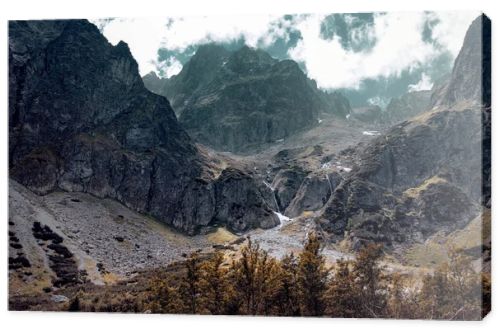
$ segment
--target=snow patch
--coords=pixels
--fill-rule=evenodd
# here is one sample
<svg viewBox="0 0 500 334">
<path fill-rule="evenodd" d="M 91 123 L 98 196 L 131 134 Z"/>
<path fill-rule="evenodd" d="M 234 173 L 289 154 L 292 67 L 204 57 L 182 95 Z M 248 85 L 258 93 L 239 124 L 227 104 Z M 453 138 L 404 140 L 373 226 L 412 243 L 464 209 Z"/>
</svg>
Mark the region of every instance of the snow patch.
<svg viewBox="0 0 500 334">
<path fill-rule="evenodd" d="M 339 165 L 336 166 L 338 170 L 342 171 L 349 172 L 353 169 L 352 168 L 346 167 Z"/>
<path fill-rule="evenodd" d="M 324 163 L 321 165 L 321 169 L 330 169 L 332 167 L 331 162 L 326 162 L 328 163 Z"/>
<path fill-rule="evenodd" d="M 363 131 L 362 135 L 363 134 L 364 135 L 371 136 L 375 136 L 380 135 L 380 132 L 378 131 L 373 130 L 375 131 Z"/>
</svg>

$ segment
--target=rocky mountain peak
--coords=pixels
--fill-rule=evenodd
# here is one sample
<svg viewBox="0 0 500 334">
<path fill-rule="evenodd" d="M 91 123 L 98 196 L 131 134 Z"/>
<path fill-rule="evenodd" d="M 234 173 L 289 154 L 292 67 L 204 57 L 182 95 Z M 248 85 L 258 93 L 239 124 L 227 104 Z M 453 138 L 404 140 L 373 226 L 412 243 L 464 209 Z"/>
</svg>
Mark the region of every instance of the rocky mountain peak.
<svg viewBox="0 0 500 334">
<path fill-rule="evenodd" d="M 137 64 L 135 61 L 135 60 L 133 57 L 129 47 L 127 43 L 123 41 L 119 41 L 115 47 L 115 53 L 118 55 L 122 55 L 123 57 L 130 58 L 134 59 L 134 61 Z"/>
<path fill-rule="evenodd" d="M 245 46 L 235 51 L 228 51 L 221 46 L 210 44 L 199 47 L 197 52 L 184 66 L 180 73 L 167 80 L 161 79 L 163 83 L 151 76 L 144 77 L 144 82 L 149 89 L 169 98 L 182 124 L 194 139 L 217 150 L 245 153 L 261 149 L 298 132 L 317 125 L 321 113 L 344 116 L 350 112 L 349 102 L 339 93 L 327 93 L 318 89 L 314 81 L 310 80 L 293 60 L 278 60 L 273 58 L 265 51 Z"/>
<path fill-rule="evenodd" d="M 462 47 L 455 61 L 451 76 L 447 84 L 439 90 L 434 92 L 432 99 L 432 106 L 451 106 L 460 102 L 466 102 L 479 105 L 483 104 L 490 105 L 491 95 L 491 82 L 489 81 L 491 76 L 491 59 L 489 55 L 491 54 L 491 21 L 483 14 L 474 20 L 467 31 Z"/>
<path fill-rule="evenodd" d="M 262 50 L 249 47 L 245 45 L 238 50 L 232 53 L 229 58 L 226 66 L 232 71 L 241 75 L 245 75 L 256 74 L 269 70 L 270 66 L 278 62 L 277 60 L 273 58 L 266 52 Z"/>
<path fill-rule="evenodd" d="M 369 242 L 379 242 L 392 246 L 411 241 L 423 241 L 438 230 L 445 233 L 465 227 L 481 210 L 481 205 L 488 205 L 490 172 L 489 151 L 489 109 L 481 107 L 481 98 L 490 93 L 482 91 L 482 83 L 489 81 L 489 51 L 483 54 L 481 50 L 490 49 L 489 20 L 484 16 L 480 16 L 471 25 L 466 35 L 463 46 L 456 60 L 450 80 L 445 87 L 434 91 L 432 106 L 417 117 L 394 126 L 359 151 L 359 161 L 348 176 L 335 190 L 317 222 L 327 231 L 338 236 L 347 236 L 354 248 Z M 394 103 L 406 103 L 408 96 Z M 482 177 L 478 171 L 483 171 Z"/>
<path fill-rule="evenodd" d="M 420 91 L 416 91 L 408 92 L 397 98 L 392 98 L 387 106 L 385 111 L 383 114 L 383 120 L 390 124 L 394 124 L 410 119 L 427 110 L 428 110 L 432 92 L 429 90 L 424 90 Z"/>
<path fill-rule="evenodd" d="M 230 202 L 239 207 L 237 215 L 251 214 L 254 222 L 240 222 L 229 227 L 236 231 L 259 226 L 270 227 L 280 223 L 267 205 L 255 181 L 243 172 L 238 172 L 245 181 L 219 182 L 213 173 L 204 173 L 212 168 L 179 124 L 168 100 L 147 90 L 139 76 L 138 67 L 126 43 L 121 42 L 114 46 L 109 43 L 94 25 L 85 20 L 62 21 L 13 21 L 9 23 L 9 148 L 10 176 L 36 193 L 42 195 L 57 190 L 84 192 L 102 198 L 112 198 L 141 213 L 145 213 L 186 233 L 193 234 L 209 229 L 212 224 L 230 224 L 236 220 Z M 251 208 L 246 205 L 248 193 L 253 198 Z M 236 200 L 234 193 L 241 194 Z"/>
<path fill-rule="evenodd" d="M 224 47 L 222 45 L 215 43 L 206 43 L 208 44 L 203 44 L 198 47 L 195 53 L 191 59 L 195 62 L 197 59 L 208 58 L 219 59 L 228 56 L 230 52 Z"/>
</svg>

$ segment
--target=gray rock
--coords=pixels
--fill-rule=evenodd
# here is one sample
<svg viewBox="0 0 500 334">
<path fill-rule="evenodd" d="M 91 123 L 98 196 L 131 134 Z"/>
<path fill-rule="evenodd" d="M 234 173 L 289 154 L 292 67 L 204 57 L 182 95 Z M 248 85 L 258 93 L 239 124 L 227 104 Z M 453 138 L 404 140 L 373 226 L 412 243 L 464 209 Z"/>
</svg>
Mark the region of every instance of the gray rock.
<svg viewBox="0 0 500 334">
<path fill-rule="evenodd" d="M 451 76 L 448 82 L 433 93 L 431 100 L 431 106 L 451 106 L 459 102 L 467 101 L 475 103 L 479 105 L 491 105 L 491 21 L 483 14 L 475 19 L 468 29 L 461 49 L 459 55 L 456 59 Z"/>
<path fill-rule="evenodd" d="M 305 178 L 295 196 L 285 211 L 285 215 L 292 218 L 298 216 L 305 211 L 313 211 L 321 209 L 328 200 L 331 194 L 337 185 L 335 176 L 330 177 L 328 174 L 310 174 Z"/>
<path fill-rule="evenodd" d="M 382 242 L 389 246 L 398 243 L 410 241 L 421 241 L 437 231 L 449 232 L 462 228 L 477 215 L 482 204 L 487 203 L 489 172 L 483 172 L 489 169 L 489 151 L 482 153 L 489 134 L 489 117 L 484 117 L 490 110 L 481 91 L 475 86 L 485 74 L 472 62 L 477 62 L 477 52 L 471 49 L 477 46 L 483 21 L 481 17 L 473 22 L 466 36 L 462 50 L 457 58 L 449 86 L 457 88 L 454 94 L 434 105 L 433 109 L 409 121 L 402 122 L 360 149 L 358 164 L 334 192 L 317 221 L 334 239 L 347 235 L 356 247 L 366 242 Z"/>
<path fill-rule="evenodd" d="M 371 123 L 376 122 L 380 122 L 383 115 L 382 111 L 380 107 L 376 105 L 370 105 L 372 106 L 367 106 L 363 107 L 353 108 L 350 114 L 350 118 L 351 117 L 362 122 L 366 122 Z"/>
<path fill-rule="evenodd" d="M 432 92 L 428 90 L 421 91 L 409 92 L 397 98 L 392 98 L 383 114 L 384 121 L 391 125 L 414 117 L 427 110 L 428 109 Z"/>
<path fill-rule="evenodd" d="M 276 197 L 278 206 L 280 212 L 284 212 L 290 204 L 295 196 L 307 174 L 308 173 L 301 168 L 296 166 L 294 166 L 287 169 L 281 169 L 276 175 L 273 181 L 272 186 L 274 190 Z"/>
<path fill-rule="evenodd" d="M 197 141 L 219 150 L 246 153 L 261 149 L 275 142 L 317 125 L 319 117 L 323 113 L 344 116 L 350 112 L 349 101 L 338 92 L 328 93 L 319 90 L 314 81 L 309 80 L 296 63 L 291 60 L 278 61 L 262 50 L 252 49 L 246 46 L 232 53 L 219 46 L 211 44 L 199 47 L 196 53 L 186 64 L 178 75 L 168 79 L 160 79 L 150 74 L 144 77 L 144 81 L 151 90 L 168 97 L 172 102 L 182 124 Z"/>
<path fill-rule="evenodd" d="M 232 231 L 239 232 L 258 227 L 265 228 L 273 227 L 279 225 L 279 220 L 272 210 L 263 199 L 258 187 L 253 179 L 248 175 L 236 169 L 229 168 L 223 171 L 216 184 L 216 195 L 217 207 L 214 219 L 216 223 L 225 225 Z"/>
<path fill-rule="evenodd" d="M 59 20 L 55 21 L 9 21 L 9 164 L 11 177 L 38 194 L 59 190 L 86 192 L 101 198 L 112 198 L 141 213 L 148 214 L 188 234 L 192 234 L 207 230 L 207 226 L 217 221 L 214 217 L 218 208 L 232 205 L 235 201 L 225 196 L 216 197 L 216 180 L 209 171 L 211 167 L 179 124 L 167 98 L 148 92 L 139 75 L 137 64 L 125 43 L 121 42 L 115 46 L 111 45 L 95 26 L 85 20 Z M 224 221 L 237 231 L 240 227 L 246 229 L 257 225 L 249 219 L 262 222 L 261 227 L 274 225 L 266 210 L 247 205 L 240 197 L 238 215 L 227 214 Z M 238 187 L 252 187 L 247 191 L 255 195 L 252 205 L 266 204 L 253 182 L 237 183 Z M 242 225 L 239 213 L 247 217 Z M 230 187 L 223 191 L 234 192 Z M 242 193 L 248 189 L 240 188 Z"/>
</svg>

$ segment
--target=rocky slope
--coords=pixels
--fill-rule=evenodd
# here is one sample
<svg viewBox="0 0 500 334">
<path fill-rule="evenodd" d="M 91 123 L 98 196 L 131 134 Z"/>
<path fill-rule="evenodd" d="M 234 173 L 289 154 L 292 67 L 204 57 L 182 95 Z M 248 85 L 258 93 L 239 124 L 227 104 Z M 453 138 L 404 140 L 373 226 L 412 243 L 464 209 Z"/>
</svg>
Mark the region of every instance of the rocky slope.
<svg viewBox="0 0 500 334">
<path fill-rule="evenodd" d="M 218 150 L 240 153 L 246 153 L 258 150 L 306 129 L 316 126 L 320 120 L 322 114 L 335 114 L 343 117 L 351 111 L 348 100 L 339 93 L 327 93 L 317 89 L 315 82 L 308 79 L 296 63 L 291 60 L 278 61 L 263 51 L 245 47 L 233 52 L 226 51 L 223 47 L 211 44 L 200 47 L 196 53 L 177 75 L 169 79 L 159 79 L 151 74 L 144 78 L 145 85 L 152 91 L 160 93 L 171 100 L 181 123 L 196 140 Z"/>
<path fill-rule="evenodd" d="M 215 78 L 217 73 L 231 53 L 221 46 L 214 44 L 207 44 L 200 46 L 195 54 L 183 67 L 180 73 L 169 78 L 159 78 L 153 71 L 142 78 L 146 87 L 153 92 L 168 98 L 177 114 L 180 115 L 184 109 L 187 101 L 194 92 L 199 88 L 208 84 Z"/>
<path fill-rule="evenodd" d="M 468 31 L 462 48 L 455 62 L 452 76 L 446 88 L 439 88 L 439 99 L 434 98 L 433 109 L 413 119 L 400 123 L 358 151 L 359 160 L 353 170 L 336 189 L 317 220 L 318 225 L 334 239 L 347 238 L 355 249 L 365 242 L 377 241 L 393 246 L 410 241 L 422 241 L 438 231 L 450 232 L 464 227 L 482 211 L 481 205 L 488 202 L 482 196 L 489 198 L 489 187 L 483 185 L 489 182 L 488 149 L 483 156 L 482 151 L 489 139 L 489 93 L 481 90 L 481 83 L 489 79 L 490 58 L 482 59 L 481 51 L 489 49 L 490 22 L 482 15 L 474 21 Z M 486 37 L 482 46 L 478 45 L 482 36 Z M 485 176 L 479 174 L 486 169 Z M 483 59 L 485 66 L 480 67 Z"/>
<path fill-rule="evenodd" d="M 242 173 L 225 173 L 221 163 L 213 160 L 197 148 L 178 122 L 169 103 L 164 97 L 148 92 L 139 75 L 137 65 L 125 43 L 121 42 L 114 46 L 108 43 L 95 26 L 84 20 L 64 20 L 60 21 L 10 21 L 9 26 L 9 148 L 10 176 L 36 193 L 44 194 L 57 190 L 85 192 L 103 198 L 114 198 L 137 212 L 148 214 L 186 233 L 193 234 L 221 224 L 238 231 L 257 226 L 268 227 L 278 224 L 279 220 L 266 203 L 258 185 Z M 250 224 L 243 218 L 249 212 L 255 220 Z"/>
<path fill-rule="evenodd" d="M 369 123 L 378 123 L 382 122 L 383 114 L 382 110 L 379 106 L 375 105 L 371 105 L 367 106 L 354 108 L 353 109 L 349 116 L 349 119 L 354 119 L 362 122 Z"/>
<path fill-rule="evenodd" d="M 425 90 L 423 91 L 419 91 L 409 92 L 397 98 L 392 98 L 386 108 L 384 115 L 384 121 L 390 124 L 395 124 L 410 119 L 427 110 L 429 107 L 431 95 L 431 91 Z"/>
<path fill-rule="evenodd" d="M 491 22 L 484 14 L 475 20 L 468 30 L 466 34 L 464 43 L 454 65 L 450 79 L 438 89 L 433 92 L 431 100 L 431 106 L 450 106 L 459 103 L 467 102 L 473 104 L 491 105 Z"/>
</svg>

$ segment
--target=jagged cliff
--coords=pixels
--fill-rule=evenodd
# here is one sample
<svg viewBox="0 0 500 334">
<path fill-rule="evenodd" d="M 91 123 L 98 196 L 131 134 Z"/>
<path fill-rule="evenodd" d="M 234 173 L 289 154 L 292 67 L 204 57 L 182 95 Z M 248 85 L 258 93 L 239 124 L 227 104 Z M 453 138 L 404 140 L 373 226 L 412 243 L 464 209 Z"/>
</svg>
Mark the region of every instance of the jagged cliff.
<svg viewBox="0 0 500 334">
<path fill-rule="evenodd" d="M 262 50 L 253 49 L 246 46 L 234 52 L 229 52 L 221 46 L 210 44 L 201 46 L 179 74 L 169 79 L 159 79 L 153 73 L 144 77 L 145 85 L 152 91 L 162 94 L 171 100 L 180 122 L 195 139 L 218 150 L 246 153 L 264 148 L 270 144 L 317 125 L 321 114 L 326 113 L 345 117 L 350 111 L 349 101 L 339 93 L 326 93 L 317 88 L 315 82 L 309 79 L 293 60 L 278 61 Z"/>
<path fill-rule="evenodd" d="M 389 124 L 395 124 L 412 118 L 429 109 L 430 100 L 432 92 L 429 90 L 409 92 L 397 98 L 392 98 L 385 110 L 383 120 Z"/>
<path fill-rule="evenodd" d="M 121 42 L 114 46 L 108 43 L 95 26 L 85 20 L 63 20 L 59 21 L 10 21 L 9 26 L 9 160 L 10 176 L 37 193 L 43 194 L 56 190 L 87 192 L 99 197 L 110 197 L 139 212 L 148 214 L 189 234 L 193 234 L 218 224 L 240 231 L 259 226 L 269 227 L 280 222 L 265 202 L 258 186 L 242 172 L 227 173 L 213 166 L 196 147 L 191 139 L 178 123 L 175 114 L 166 98 L 152 93 L 145 88 L 138 71 L 138 67 L 126 44 Z M 253 219 L 250 223 L 245 215 L 250 212 Z"/>
<path fill-rule="evenodd" d="M 445 87 L 438 87 L 433 94 L 433 108 L 417 117 L 394 126 L 384 135 L 376 139 L 359 152 L 359 161 L 353 170 L 335 190 L 317 222 L 326 231 L 341 238 L 346 235 L 354 247 L 369 241 L 383 242 L 388 245 L 424 239 L 437 231 L 449 232 L 463 227 L 481 212 L 481 206 L 489 203 L 489 129 L 490 99 L 488 90 L 480 87 L 489 82 L 490 62 L 490 20 L 481 15 L 472 23 L 466 35 L 463 46 L 456 60 L 450 80 Z"/>
</svg>

